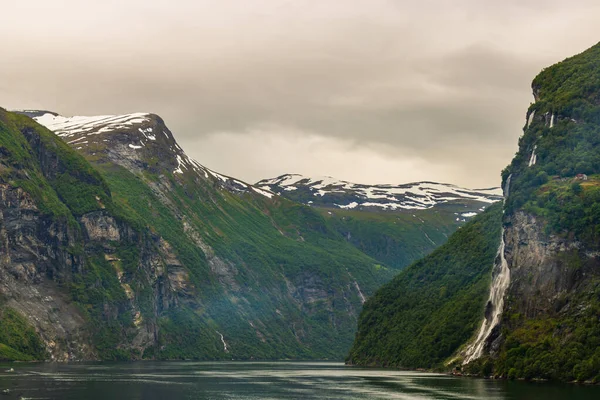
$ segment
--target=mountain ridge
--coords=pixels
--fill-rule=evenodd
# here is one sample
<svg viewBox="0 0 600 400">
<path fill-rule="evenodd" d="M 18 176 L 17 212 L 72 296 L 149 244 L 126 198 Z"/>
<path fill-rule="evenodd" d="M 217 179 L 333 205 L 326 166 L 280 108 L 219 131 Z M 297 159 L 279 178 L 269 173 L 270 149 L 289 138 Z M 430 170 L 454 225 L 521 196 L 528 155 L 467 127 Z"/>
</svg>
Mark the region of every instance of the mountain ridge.
<svg viewBox="0 0 600 400">
<path fill-rule="evenodd" d="M 328 176 L 318 177 L 311 177 L 298 174 L 284 174 L 275 178 L 259 180 L 255 185 L 295 200 L 308 204 L 334 208 L 351 209 L 375 208 L 384 211 L 421 210 L 431 208 L 441 204 L 457 201 L 471 201 L 486 204 L 490 204 L 501 199 L 501 188 L 473 189 L 466 189 L 455 185 L 426 181 L 414 182 L 395 185 L 391 184 L 359 184 L 333 178 Z"/>
<path fill-rule="evenodd" d="M 175 175 L 177 181 L 185 185 L 189 182 L 221 188 L 239 196 L 262 196 L 267 200 L 276 203 L 283 198 L 312 207 L 323 216 L 341 237 L 362 252 L 390 267 L 400 269 L 416 259 L 427 254 L 446 240 L 448 235 L 499 197 L 493 188 L 482 193 L 470 191 L 453 185 L 429 184 L 430 190 L 424 191 L 417 185 L 359 185 L 328 179 L 328 185 L 321 185 L 330 195 L 312 197 L 310 201 L 297 196 L 313 189 L 319 181 L 295 191 L 286 190 L 282 191 L 265 183 L 252 185 L 237 179 L 215 172 L 190 158 L 176 142 L 173 135 L 159 115 L 147 113 L 139 113 L 111 116 L 86 116 L 64 117 L 51 111 L 25 111 L 37 121 L 56 131 L 59 136 L 95 164 L 114 163 L 145 177 L 152 175 L 157 178 Z M 390 194 L 381 196 L 381 190 L 406 193 L 392 196 L 402 197 L 388 209 L 379 207 L 341 207 L 328 209 L 327 202 L 333 197 L 352 203 L 358 191 L 372 191 L 373 201 L 390 202 Z M 160 178 L 149 184 L 162 200 L 168 198 L 168 190 Z M 405 195 L 421 202 L 423 206 L 411 206 L 407 209 L 395 206 L 401 202 Z M 170 203 L 171 210 L 177 215 L 181 214 L 179 208 Z M 342 194 L 339 190 L 340 184 L 346 188 Z M 302 176 L 296 181 L 305 181 Z"/>
<path fill-rule="evenodd" d="M 270 192 L 256 187 L 236 178 L 221 174 L 206 167 L 189 157 L 177 143 L 172 133 L 168 128 L 161 117 L 156 114 L 142 112 L 118 115 L 84 116 L 65 117 L 55 112 L 40 110 L 16 111 L 17 112 L 29 116 L 55 133 L 73 147 L 89 156 L 112 158 L 110 149 L 104 144 L 110 140 L 114 150 L 115 143 L 121 147 L 120 152 L 127 155 L 136 160 L 135 153 L 145 153 L 147 146 L 165 146 L 169 151 L 153 155 L 162 161 L 163 172 L 169 171 L 167 164 L 172 167 L 171 173 L 184 174 L 184 172 L 203 175 L 205 179 L 211 179 L 228 189 L 240 192 L 250 190 L 267 197 L 273 196 Z M 146 162 L 137 169 L 152 169 L 154 165 Z M 127 130 L 127 135 L 119 135 L 123 130 Z M 117 161 L 117 157 L 113 157 L 113 161 Z M 157 165 L 159 160 L 153 160 Z M 123 166 L 127 163 L 121 162 Z M 117 137 L 107 137 L 108 135 Z"/>
</svg>

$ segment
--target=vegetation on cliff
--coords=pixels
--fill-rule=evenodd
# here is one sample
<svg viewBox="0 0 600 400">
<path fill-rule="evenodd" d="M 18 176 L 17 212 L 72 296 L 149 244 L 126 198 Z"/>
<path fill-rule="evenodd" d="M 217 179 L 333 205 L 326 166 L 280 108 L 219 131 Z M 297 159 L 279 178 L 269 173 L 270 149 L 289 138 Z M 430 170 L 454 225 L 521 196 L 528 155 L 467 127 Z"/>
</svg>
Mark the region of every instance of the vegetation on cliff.
<svg viewBox="0 0 600 400">
<path fill-rule="evenodd" d="M 39 337 L 31 325 L 16 311 L 8 307 L 0 308 L 0 361 L 5 361 L 20 360 L 27 361 L 44 359 L 47 355 L 44 344 Z"/>
<path fill-rule="evenodd" d="M 511 192 L 506 204 L 507 213 L 522 209 L 543 217 L 549 222 L 549 232 L 566 235 L 574 234 L 576 238 L 587 241 L 589 246 L 599 241 L 596 229 L 600 220 L 600 208 L 597 204 L 598 188 L 593 179 L 588 182 L 589 176 L 600 173 L 600 43 L 586 51 L 543 70 L 534 80 L 532 86 L 537 100 L 528 110 L 529 123 L 519 141 L 519 150 L 510 164 L 503 172 L 503 184 L 512 173 Z M 530 164 L 534 152 L 536 161 Z"/>
<path fill-rule="evenodd" d="M 529 107 L 524 134 L 519 140 L 519 150 L 510 165 L 502 172 L 503 186 L 509 186 L 503 219 L 509 241 L 505 250 L 511 272 L 511 282 L 505 298 L 501 322 L 487 340 L 483 357 L 465 366 L 465 372 L 488 376 L 494 375 L 516 379 L 570 380 L 600 382 L 600 265 L 598 253 L 600 234 L 600 48 L 599 44 L 581 54 L 545 69 L 535 78 L 532 85 L 536 102 Z M 409 281 L 409 271 L 429 268 L 439 275 L 448 270 L 452 277 L 455 268 L 460 266 L 459 255 L 472 253 L 477 247 L 464 248 L 467 238 L 456 239 L 468 232 L 468 225 L 453 235 L 447 244 L 428 257 L 414 264 L 385 286 L 367 303 L 360 319 L 359 330 L 349 358 L 352 363 L 409 367 L 434 367 L 457 350 L 471 335 L 483 316 L 483 299 L 487 296 L 493 246 L 491 240 L 497 243 L 501 217 L 498 211 L 494 233 L 486 242 L 490 244 L 487 256 L 480 252 L 481 260 L 488 260 L 480 280 L 462 281 L 461 291 L 481 290 L 470 299 L 477 299 L 470 315 L 472 319 L 465 319 L 445 310 L 454 304 L 454 299 L 440 299 L 433 291 L 422 290 L 425 281 L 437 285 L 432 288 L 442 290 L 441 281 L 426 279 Z M 449 330 L 443 336 L 436 337 L 423 330 L 431 321 Z M 423 304 L 433 304 L 427 313 L 418 314 Z M 442 253 L 446 255 L 433 263 L 433 257 Z"/>
<path fill-rule="evenodd" d="M 544 261 L 544 270 L 539 273 L 534 265 L 526 266 L 525 272 L 529 271 L 529 285 L 534 285 L 535 297 L 529 300 L 520 298 L 526 284 L 520 274 L 516 276 L 514 286 L 508 297 L 501 325 L 502 345 L 497 354 L 470 366 L 471 371 L 480 372 L 481 365 L 486 365 L 487 372 L 511 378 L 591 381 L 600 382 L 600 264 L 597 253 L 600 241 L 600 188 L 598 176 L 600 172 L 600 43 L 586 51 L 543 70 L 534 80 L 532 85 L 536 101 L 528 111 L 529 123 L 519 141 L 519 150 L 512 162 L 503 173 L 504 180 L 512 173 L 510 195 L 507 201 L 506 220 L 512 225 L 516 213 L 523 212 L 537 218 L 543 231 L 541 237 L 548 243 L 557 242 L 564 243 L 564 248 L 556 249 L 550 259 Z M 552 279 L 555 286 L 540 283 Z"/>
</svg>

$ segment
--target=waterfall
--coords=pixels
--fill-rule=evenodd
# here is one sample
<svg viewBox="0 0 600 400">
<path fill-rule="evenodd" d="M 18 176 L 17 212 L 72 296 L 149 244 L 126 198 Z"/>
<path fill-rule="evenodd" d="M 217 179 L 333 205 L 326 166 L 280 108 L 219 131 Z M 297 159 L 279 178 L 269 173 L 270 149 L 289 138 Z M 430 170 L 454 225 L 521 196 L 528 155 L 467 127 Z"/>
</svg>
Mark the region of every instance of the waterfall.
<svg viewBox="0 0 600 400">
<path fill-rule="evenodd" d="M 555 118 L 554 114 L 551 114 L 550 126 L 548 127 L 553 128 L 554 124 L 554 120 Z"/>
<path fill-rule="evenodd" d="M 485 316 L 475 341 L 466 349 L 464 365 L 482 356 L 485 344 L 493 329 L 497 326 L 500 321 L 504 305 L 504 296 L 509 285 L 510 281 L 510 270 L 504 254 L 505 249 L 504 228 L 502 228 L 501 242 L 498 251 L 497 261 L 493 268 L 493 277 L 490 292 L 489 299 L 486 306 Z M 512 175 L 509 175 L 505 184 L 504 195 L 505 199 L 509 196 L 510 184 Z"/>
<path fill-rule="evenodd" d="M 526 128 L 530 128 L 529 127 L 531 124 L 535 115 L 535 110 L 533 110 L 530 114 L 528 118 Z"/>
<path fill-rule="evenodd" d="M 215 331 L 220 337 L 220 339 L 222 343 L 224 348 L 224 352 L 228 353 L 229 352 L 227 343 L 225 342 L 223 334 L 222 335 L 219 331 Z"/>
<path fill-rule="evenodd" d="M 529 161 L 529 165 L 528 166 L 530 167 L 535 164 L 537 160 L 537 156 L 536 156 L 535 152 L 537 148 L 537 145 L 534 145 L 534 147 Z"/>
</svg>

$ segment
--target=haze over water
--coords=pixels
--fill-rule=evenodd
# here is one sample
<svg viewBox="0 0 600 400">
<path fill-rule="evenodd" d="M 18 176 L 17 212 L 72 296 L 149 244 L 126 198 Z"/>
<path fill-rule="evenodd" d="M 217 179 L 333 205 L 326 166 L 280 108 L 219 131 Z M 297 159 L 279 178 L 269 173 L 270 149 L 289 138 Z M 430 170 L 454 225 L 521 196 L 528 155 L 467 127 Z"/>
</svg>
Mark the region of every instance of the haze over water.
<svg viewBox="0 0 600 400">
<path fill-rule="evenodd" d="M 150 399 L 209 399 L 213 400 L 230 399 L 542 399 L 546 400 L 561 399 L 579 400 L 600 398 L 600 388 L 565 384 L 539 384 L 450 377 L 445 375 L 392 370 L 367 369 L 347 367 L 340 363 L 320 362 L 136 362 L 138 363 L 1 364 L 0 381 L 0 393 L 8 388 L 9 394 L 0 395 L 2 399 Z"/>
</svg>

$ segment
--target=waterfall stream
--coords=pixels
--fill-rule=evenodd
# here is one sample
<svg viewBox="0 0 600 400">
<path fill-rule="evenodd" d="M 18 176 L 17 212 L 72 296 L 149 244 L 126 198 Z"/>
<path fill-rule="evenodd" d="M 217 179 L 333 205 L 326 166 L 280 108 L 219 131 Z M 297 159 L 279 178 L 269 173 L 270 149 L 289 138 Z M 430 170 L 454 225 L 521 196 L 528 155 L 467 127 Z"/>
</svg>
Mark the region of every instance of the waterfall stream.
<svg viewBox="0 0 600 400">
<path fill-rule="evenodd" d="M 528 118 L 526 128 L 530 128 L 529 127 L 531 124 L 535 115 L 535 110 L 533 110 L 530 114 Z"/>
<path fill-rule="evenodd" d="M 530 167 L 536 163 L 537 159 L 536 153 L 535 152 L 537 148 L 537 145 L 534 145 L 534 146 L 529 162 L 528 166 Z"/>
<path fill-rule="evenodd" d="M 504 305 L 504 296 L 509 285 L 510 281 L 510 270 L 504 254 L 505 249 L 504 228 L 502 228 L 501 242 L 498 251 L 497 261 L 494 266 L 492 283 L 490 289 L 489 299 L 486 306 L 485 316 L 475 341 L 466 349 L 464 365 L 482 356 L 485 344 L 493 329 L 497 326 L 500 321 Z M 512 174 L 507 179 L 504 191 L 505 200 L 509 196 L 510 183 Z"/>
<path fill-rule="evenodd" d="M 227 343 L 225 342 L 223 334 L 222 335 L 219 331 L 215 331 L 220 337 L 222 343 L 224 348 L 224 352 L 229 353 Z"/>
</svg>

